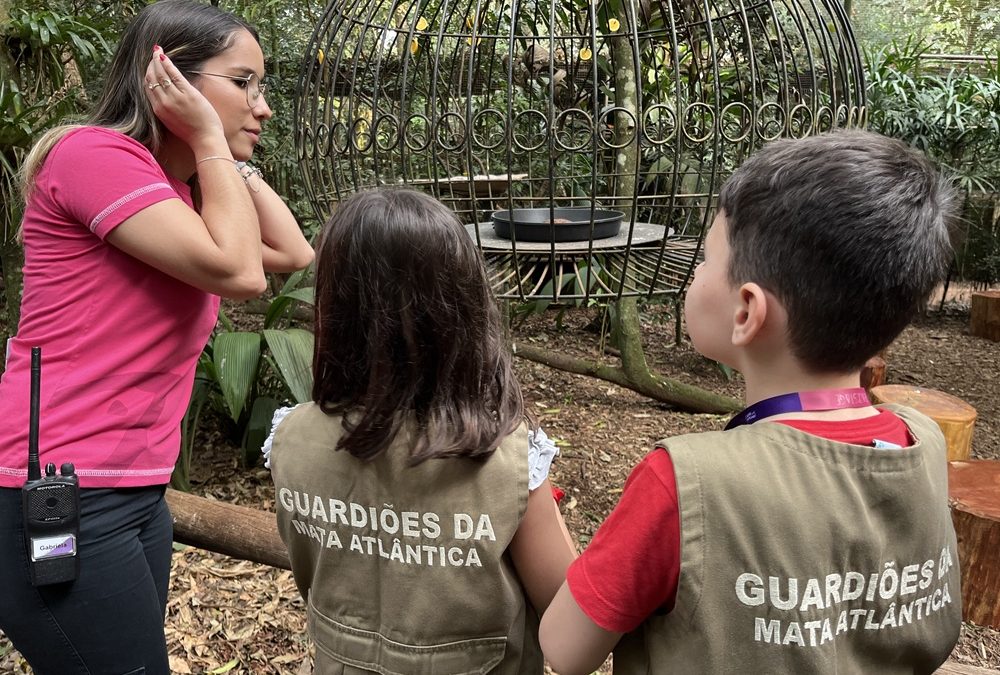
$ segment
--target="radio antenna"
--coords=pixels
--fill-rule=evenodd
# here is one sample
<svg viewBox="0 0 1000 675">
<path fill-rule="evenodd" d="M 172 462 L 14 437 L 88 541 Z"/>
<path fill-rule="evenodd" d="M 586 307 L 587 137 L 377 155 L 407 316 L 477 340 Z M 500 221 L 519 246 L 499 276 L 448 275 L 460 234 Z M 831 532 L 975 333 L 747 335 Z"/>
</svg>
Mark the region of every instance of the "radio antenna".
<svg viewBox="0 0 1000 675">
<path fill-rule="evenodd" d="M 27 477 L 29 481 L 41 479 L 38 441 L 39 429 L 40 403 L 41 355 L 41 347 L 31 347 L 30 393 L 29 433 L 28 442 L 28 473 Z"/>
</svg>

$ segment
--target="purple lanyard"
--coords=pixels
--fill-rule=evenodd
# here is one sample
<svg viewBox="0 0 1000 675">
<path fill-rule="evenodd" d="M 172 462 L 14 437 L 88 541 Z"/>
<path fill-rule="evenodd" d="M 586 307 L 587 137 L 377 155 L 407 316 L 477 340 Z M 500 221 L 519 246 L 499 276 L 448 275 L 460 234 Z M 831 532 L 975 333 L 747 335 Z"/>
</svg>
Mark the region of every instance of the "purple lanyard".
<svg viewBox="0 0 1000 675">
<path fill-rule="evenodd" d="M 724 429 L 728 430 L 743 425 L 751 424 L 765 418 L 786 413 L 809 411 L 819 411 L 849 408 L 859 408 L 871 405 L 866 389 L 858 387 L 854 388 L 817 390 L 784 394 L 762 400 L 749 406 L 732 418 Z"/>
</svg>

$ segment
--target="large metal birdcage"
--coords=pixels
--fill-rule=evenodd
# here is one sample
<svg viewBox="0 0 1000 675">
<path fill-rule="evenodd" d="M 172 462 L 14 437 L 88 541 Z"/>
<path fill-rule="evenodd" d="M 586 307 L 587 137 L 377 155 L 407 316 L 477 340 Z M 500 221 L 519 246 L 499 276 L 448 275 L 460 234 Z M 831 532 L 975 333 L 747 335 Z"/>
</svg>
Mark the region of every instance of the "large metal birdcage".
<svg viewBox="0 0 1000 675">
<path fill-rule="evenodd" d="M 865 124 L 863 66 L 839 0 L 334 0 L 328 4 L 307 47 L 296 108 L 296 148 L 313 204 L 322 219 L 348 194 L 373 186 L 406 184 L 432 193 L 458 213 L 489 262 L 495 291 L 499 297 L 572 299 L 679 293 L 691 275 L 720 183 L 742 160 L 768 140 Z M 507 211 L 507 224 L 493 220 L 496 211 Z"/>
</svg>

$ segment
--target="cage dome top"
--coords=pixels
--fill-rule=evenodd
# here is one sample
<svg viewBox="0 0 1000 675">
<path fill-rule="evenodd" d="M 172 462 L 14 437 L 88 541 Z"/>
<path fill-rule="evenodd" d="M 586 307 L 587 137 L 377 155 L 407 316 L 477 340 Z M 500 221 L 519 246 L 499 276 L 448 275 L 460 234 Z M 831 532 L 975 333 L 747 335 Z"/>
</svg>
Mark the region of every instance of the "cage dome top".
<svg viewBox="0 0 1000 675">
<path fill-rule="evenodd" d="M 768 140 L 865 124 L 864 85 L 859 54 L 839 0 L 538 0 L 522 2 L 423 0 L 335 0 L 326 6 L 306 51 L 296 108 L 296 148 L 311 199 L 321 219 L 348 194 L 369 187 L 404 184 L 429 191 L 456 210 L 494 266 L 496 291 L 509 297 L 595 297 L 678 292 L 689 278 L 720 182 L 747 156 Z M 608 239 L 594 238 L 593 226 L 575 247 L 553 239 L 544 242 L 497 241 L 490 215 L 496 210 L 567 208 L 614 209 L 624 214 L 621 232 Z M 553 274 L 570 265 L 568 289 Z M 569 279 L 586 269 L 587 280 Z M 549 275 L 536 273 L 541 260 Z"/>
</svg>

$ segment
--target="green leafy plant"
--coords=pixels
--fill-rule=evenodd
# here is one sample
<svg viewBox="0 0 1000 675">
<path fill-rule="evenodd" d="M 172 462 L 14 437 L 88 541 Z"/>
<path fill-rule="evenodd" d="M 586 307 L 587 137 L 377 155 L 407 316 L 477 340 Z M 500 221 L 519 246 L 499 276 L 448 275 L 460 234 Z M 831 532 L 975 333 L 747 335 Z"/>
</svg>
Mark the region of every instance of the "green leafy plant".
<svg viewBox="0 0 1000 675">
<path fill-rule="evenodd" d="M 976 73 L 952 68 L 943 72 L 926 70 L 923 57 L 930 47 L 922 41 L 909 40 L 866 52 L 870 125 L 876 131 L 903 140 L 926 153 L 953 179 L 964 195 L 963 228 L 956 234 L 957 270 L 961 276 L 986 284 L 997 281 L 996 259 L 1000 254 L 995 216 L 1000 187 L 1000 58 L 993 59 L 986 72 Z"/>
<path fill-rule="evenodd" d="M 298 303 L 313 304 L 313 287 L 304 285 L 309 271 L 300 271 L 291 275 L 267 306 L 261 330 L 238 330 L 225 312 L 220 312 L 219 325 L 199 359 L 191 400 L 183 422 L 181 451 L 171 482 L 176 489 L 190 489 L 189 474 L 196 436 L 205 407 L 210 406 L 230 420 L 241 445 L 243 467 L 253 466 L 259 461 L 262 443 L 269 434 L 274 411 L 288 402 L 301 403 L 311 399 L 312 379 L 313 333 L 307 329 L 295 326 L 291 316 Z"/>
<path fill-rule="evenodd" d="M 100 60 L 109 53 L 109 45 L 90 17 L 75 14 L 59 1 L 44 9 L 27 2 L 11 11 L 0 24 L 0 220 L 0 265 L 4 291 L 0 308 L 0 345 L 17 326 L 21 287 L 22 250 L 16 236 L 22 213 L 22 205 L 17 182 L 17 171 L 27 152 L 38 137 L 67 116 L 82 111 L 83 81 L 80 68 Z"/>
</svg>

